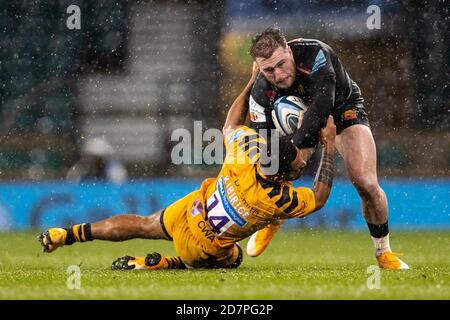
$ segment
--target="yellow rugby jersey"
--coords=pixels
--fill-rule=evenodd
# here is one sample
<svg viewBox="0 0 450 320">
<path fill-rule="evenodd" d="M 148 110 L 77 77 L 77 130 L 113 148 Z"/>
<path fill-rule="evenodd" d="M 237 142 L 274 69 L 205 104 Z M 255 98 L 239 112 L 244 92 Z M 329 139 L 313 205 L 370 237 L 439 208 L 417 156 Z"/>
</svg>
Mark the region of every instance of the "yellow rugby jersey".
<svg viewBox="0 0 450 320">
<path fill-rule="evenodd" d="M 267 142 L 252 129 L 242 126 L 226 135 L 225 139 L 226 153 L 225 161 L 219 174 L 214 183 L 206 184 L 204 192 L 206 203 L 206 219 L 214 232 L 223 240 L 238 241 L 247 237 L 268 224 L 278 219 L 284 219 L 304 216 L 313 211 L 315 207 L 315 198 L 312 189 L 303 187 L 294 188 L 291 182 L 285 182 L 277 183 L 266 180 L 260 172 L 257 164 L 260 158 L 260 147 Z"/>
</svg>

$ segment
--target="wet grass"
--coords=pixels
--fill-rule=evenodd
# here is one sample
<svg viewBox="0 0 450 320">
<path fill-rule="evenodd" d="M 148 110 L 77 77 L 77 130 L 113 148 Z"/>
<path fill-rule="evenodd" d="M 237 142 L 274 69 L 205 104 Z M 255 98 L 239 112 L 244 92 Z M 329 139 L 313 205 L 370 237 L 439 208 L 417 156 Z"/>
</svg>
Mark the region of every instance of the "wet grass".
<svg viewBox="0 0 450 320">
<path fill-rule="evenodd" d="M 176 254 L 171 242 L 144 240 L 136 240 L 120 243 L 96 241 L 62 248 L 51 254 L 43 254 L 36 239 L 37 232 L 0 234 L 0 299 L 215 299 L 450 299 L 450 232 L 395 232 L 391 238 L 392 249 L 405 253 L 404 258 L 412 270 L 398 271 L 380 270 L 380 289 L 369 289 L 366 283 L 373 283 L 369 277 L 374 275 L 366 270 L 376 263 L 370 238 L 366 232 L 313 231 L 306 230 L 288 231 L 283 230 L 275 238 L 265 253 L 256 259 L 245 256 L 243 264 L 237 270 L 180 270 L 140 271 L 111 271 L 110 266 L 114 259 L 125 254 L 140 255 L 155 251 L 170 255 Z M 81 288 L 72 290 L 66 284 L 74 284 L 67 270 L 70 265 L 79 265 L 81 273 Z M 245 241 L 240 244 L 245 248 Z"/>
</svg>

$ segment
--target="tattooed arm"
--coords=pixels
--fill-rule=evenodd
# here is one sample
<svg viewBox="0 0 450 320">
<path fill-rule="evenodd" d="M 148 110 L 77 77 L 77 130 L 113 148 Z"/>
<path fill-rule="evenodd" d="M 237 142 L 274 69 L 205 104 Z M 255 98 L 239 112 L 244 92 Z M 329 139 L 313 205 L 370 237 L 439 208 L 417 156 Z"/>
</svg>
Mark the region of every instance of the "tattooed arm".
<svg viewBox="0 0 450 320">
<path fill-rule="evenodd" d="M 325 128 L 321 130 L 320 138 L 323 145 L 323 150 L 320 168 L 316 177 L 314 187 L 314 192 L 316 205 L 315 210 L 316 211 L 323 207 L 328 199 L 331 190 L 334 173 L 333 163 L 334 145 L 335 138 L 336 134 L 336 128 L 334 124 L 333 118 L 330 116 L 328 119 L 327 124 Z"/>
</svg>

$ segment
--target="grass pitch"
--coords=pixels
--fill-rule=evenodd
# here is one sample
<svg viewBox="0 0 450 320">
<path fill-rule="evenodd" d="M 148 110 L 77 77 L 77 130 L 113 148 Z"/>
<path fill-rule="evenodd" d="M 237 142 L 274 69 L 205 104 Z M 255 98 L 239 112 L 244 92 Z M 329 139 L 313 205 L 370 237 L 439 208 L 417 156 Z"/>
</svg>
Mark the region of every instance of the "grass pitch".
<svg viewBox="0 0 450 320">
<path fill-rule="evenodd" d="M 170 255 L 176 254 L 170 241 L 135 240 L 119 243 L 97 241 L 65 247 L 50 254 L 42 253 L 36 238 L 38 232 L 16 233 L 0 233 L 0 299 L 206 299 L 415 299 L 450 299 L 450 235 L 449 231 L 435 232 L 394 232 L 391 238 L 392 249 L 405 253 L 404 259 L 410 266 L 412 270 L 398 271 L 382 270 L 380 274 L 380 289 L 368 289 L 368 266 L 376 264 L 373 254 L 373 245 L 367 232 L 352 232 L 304 230 L 292 231 L 282 230 L 275 238 L 265 253 L 257 258 L 244 257 L 243 263 L 237 270 L 176 270 L 142 271 L 111 271 L 110 266 L 112 261 L 121 255 L 142 255 L 154 251 Z M 81 289 L 71 291 L 67 286 L 67 268 L 71 265 L 79 265 L 81 272 Z M 240 244 L 245 248 L 246 240 Z"/>
</svg>

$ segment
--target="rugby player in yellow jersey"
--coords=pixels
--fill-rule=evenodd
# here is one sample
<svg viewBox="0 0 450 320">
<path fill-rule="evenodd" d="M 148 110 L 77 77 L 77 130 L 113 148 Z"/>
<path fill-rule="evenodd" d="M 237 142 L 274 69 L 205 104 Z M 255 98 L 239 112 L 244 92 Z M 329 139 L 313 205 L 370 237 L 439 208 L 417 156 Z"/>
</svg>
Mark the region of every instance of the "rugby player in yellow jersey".
<svg viewBox="0 0 450 320">
<path fill-rule="evenodd" d="M 119 258 L 113 262 L 112 269 L 157 269 L 196 268 L 236 268 L 242 263 L 243 255 L 238 242 L 270 224 L 282 219 L 304 217 L 322 207 L 328 199 L 333 179 L 333 157 L 336 132 L 332 117 L 330 117 L 325 128 L 321 130 L 321 142 L 324 147 L 323 159 L 318 178 L 312 189 L 304 187 L 294 188 L 289 180 L 297 179 L 311 154 L 311 150 L 295 148 L 289 140 L 280 141 L 284 146 L 280 147 L 279 160 L 279 168 L 275 174 L 268 174 L 261 160 L 261 150 L 267 142 L 253 130 L 243 125 L 248 111 L 248 97 L 259 70 L 254 68 L 251 80 L 230 108 L 223 130 L 226 149 L 225 161 L 217 178 L 205 180 L 199 189 L 191 193 L 164 209 L 148 216 L 141 216 L 130 214 L 114 216 L 98 222 L 75 225 L 69 228 L 52 228 L 38 236 L 45 252 L 52 252 L 57 248 L 74 243 L 95 240 L 122 241 L 136 238 L 173 240 L 178 257 L 167 257 L 155 252 L 144 257 L 126 256 Z"/>
</svg>

